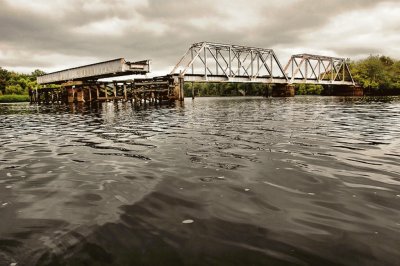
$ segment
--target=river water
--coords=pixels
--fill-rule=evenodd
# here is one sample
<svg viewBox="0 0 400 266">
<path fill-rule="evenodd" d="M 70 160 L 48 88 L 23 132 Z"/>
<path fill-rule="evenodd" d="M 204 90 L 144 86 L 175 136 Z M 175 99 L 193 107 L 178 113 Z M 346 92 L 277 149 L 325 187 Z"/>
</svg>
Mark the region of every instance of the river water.
<svg viewBox="0 0 400 266">
<path fill-rule="evenodd" d="M 90 106 L 40 106 L 25 104 L 0 104 L 0 265 L 91 265 L 400 265 L 400 98 L 295 97 L 291 98 L 206 98 L 186 99 L 184 105 L 135 108 L 128 103 L 106 103 Z"/>
</svg>

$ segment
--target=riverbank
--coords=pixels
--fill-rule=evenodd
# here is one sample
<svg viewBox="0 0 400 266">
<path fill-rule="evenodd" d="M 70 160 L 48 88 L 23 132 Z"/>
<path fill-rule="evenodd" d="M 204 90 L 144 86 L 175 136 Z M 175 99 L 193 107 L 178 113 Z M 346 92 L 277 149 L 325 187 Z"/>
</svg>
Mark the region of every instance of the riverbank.
<svg viewBox="0 0 400 266">
<path fill-rule="evenodd" d="M 0 103 L 5 103 L 22 102 L 29 102 L 29 95 L 1 95 L 0 98 Z"/>
</svg>

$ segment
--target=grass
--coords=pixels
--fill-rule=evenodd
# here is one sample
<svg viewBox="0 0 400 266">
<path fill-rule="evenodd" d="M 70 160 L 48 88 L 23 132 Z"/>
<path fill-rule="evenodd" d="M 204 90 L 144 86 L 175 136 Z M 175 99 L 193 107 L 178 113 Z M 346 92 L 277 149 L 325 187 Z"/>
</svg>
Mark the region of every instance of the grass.
<svg viewBox="0 0 400 266">
<path fill-rule="evenodd" d="M 0 95 L 0 103 L 5 103 L 22 102 L 29 102 L 29 95 L 16 95 L 12 94 L 14 95 Z"/>
</svg>

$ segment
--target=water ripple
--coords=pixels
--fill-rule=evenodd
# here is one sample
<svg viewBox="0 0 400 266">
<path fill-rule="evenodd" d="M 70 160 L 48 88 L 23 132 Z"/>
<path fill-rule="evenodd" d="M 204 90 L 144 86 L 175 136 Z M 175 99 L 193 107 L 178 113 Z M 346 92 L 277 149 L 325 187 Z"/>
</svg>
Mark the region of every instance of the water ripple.
<svg viewBox="0 0 400 266">
<path fill-rule="evenodd" d="M 400 154 L 400 98 L 383 98 L 296 97 L 291 99 L 269 98 L 204 98 L 186 101 L 184 106 L 145 106 L 139 109 L 128 103 L 108 103 L 78 106 L 36 106 L 25 104 L 0 105 L 0 265 L 12 263 L 46 265 L 71 264 L 103 265 L 158 265 L 160 261 L 168 265 L 212 265 L 398 265 L 400 238 Z"/>
</svg>

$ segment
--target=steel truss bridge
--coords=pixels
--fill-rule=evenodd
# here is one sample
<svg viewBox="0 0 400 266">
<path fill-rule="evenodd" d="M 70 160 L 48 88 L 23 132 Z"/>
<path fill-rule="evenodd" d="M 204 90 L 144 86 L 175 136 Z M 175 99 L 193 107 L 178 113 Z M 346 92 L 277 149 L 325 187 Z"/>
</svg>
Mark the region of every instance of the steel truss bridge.
<svg viewBox="0 0 400 266">
<path fill-rule="evenodd" d="M 188 82 L 250 82 L 280 84 L 300 84 L 298 83 L 333 85 L 355 85 L 346 59 L 308 54 L 293 55 L 283 68 L 275 53 L 272 49 L 267 49 L 244 46 L 233 45 L 205 42 L 201 42 L 192 45 L 172 70 L 170 75 L 178 75 Z"/>
<path fill-rule="evenodd" d="M 33 93 L 33 102 L 46 102 L 55 101 L 74 102 L 120 100 L 118 99 L 133 100 L 137 103 L 148 102 L 161 102 L 165 100 L 183 100 L 183 82 L 229 82 L 275 84 L 276 91 L 281 91 L 274 96 L 294 96 L 294 84 L 309 84 L 334 85 L 341 90 L 350 88 L 350 92 L 345 95 L 359 95 L 361 89 L 354 89 L 356 85 L 351 73 L 348 60 L 342 58 L 305 54 L 293 55 L 284 67 L 281 63 L 273 50 L 246 46 L 205 42 L 192 44 L 169 74 L 160 77 L 106 82 L 98 79 L 129 75 L 143 75 L 150 72 L 150 59 L 131 63 L 122 58 L 50 73 L 37 78 L 38 84 L 44 85 L 51 84 L 60 84 L 62 89 L 45 89 L 42 97 L 39 92 Z"/>
</svg>

